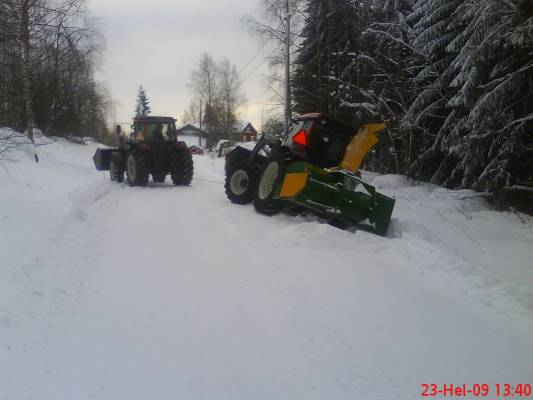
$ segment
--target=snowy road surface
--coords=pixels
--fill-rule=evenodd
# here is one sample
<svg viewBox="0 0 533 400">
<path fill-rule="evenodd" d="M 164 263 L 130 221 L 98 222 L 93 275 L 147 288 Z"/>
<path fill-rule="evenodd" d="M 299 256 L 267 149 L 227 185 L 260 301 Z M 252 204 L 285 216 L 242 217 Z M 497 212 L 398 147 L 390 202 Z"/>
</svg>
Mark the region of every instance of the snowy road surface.
<svg viewBox="0 0 533 400">
<path fill-rule="evenodd" d="M 403 177 L 366 175 L 398 200 L 389 238 L 338 230 L 312 218 L 281 215 L 270 218 L 255 214 L 253 207 L 229 204 L 223 191 L 223 162 L 204 156 L 195 157 L 196 178 L 190 188 L 176 188 L 168 184 L 139 189 L 111 183 L 105 175 L 94 171 L 91 159 L 95 146 L 78 146 L 61 142 L 41 148 L 41 162 L 38 167 L 22 154 L 15 155 L 19 162 L 4 162 L 0 172 L 0 400 L 123 399 L 421 399 L 422 384 L 533 383 L 533 219 L 520 214 L 494 212 L 480 199 L 457 200 L 461 193 L 410 182 Z"/>
</svg>

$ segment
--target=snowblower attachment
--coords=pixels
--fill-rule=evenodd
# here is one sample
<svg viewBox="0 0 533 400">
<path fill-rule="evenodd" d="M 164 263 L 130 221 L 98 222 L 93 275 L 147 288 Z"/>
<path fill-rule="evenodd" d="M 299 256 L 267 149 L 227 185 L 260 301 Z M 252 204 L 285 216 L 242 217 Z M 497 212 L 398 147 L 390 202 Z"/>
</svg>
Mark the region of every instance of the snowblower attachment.
<svg viewBox="0 0 533 400">
<path fill-rule="evenodd" d="M 395 200 L 377 192 L 373 186 L 366 183 L 352 172 L 340 169 L 326 170 L 302 161 L 291 163 L 287 168 L 286 173 L 280 188 L 278 198 L 283 200 L 292 202 L 338 221 L 348 224 L 364 224 L 377 234 L 384 236 L 387 232 L 395 202 Z"/>
<path fill-rule="evenodd" d="M 344 157 L 339 167 L 328 169 L 320 168 L 304 161 L 289 163 L 286 170 L 276 198 L 294 203 L 328 217 L 345 225 L 365 223 L 372 231 L 380 235 L 386 235 L 395 203 L 395 200 L 377 192 L 375 188 L 362 180 L 358 175 L 360 166 L 366 154 L 379 140 L 376 133 L 386 128 L 384 124 L 363 125 L 347 146 Z"/>
</svg>

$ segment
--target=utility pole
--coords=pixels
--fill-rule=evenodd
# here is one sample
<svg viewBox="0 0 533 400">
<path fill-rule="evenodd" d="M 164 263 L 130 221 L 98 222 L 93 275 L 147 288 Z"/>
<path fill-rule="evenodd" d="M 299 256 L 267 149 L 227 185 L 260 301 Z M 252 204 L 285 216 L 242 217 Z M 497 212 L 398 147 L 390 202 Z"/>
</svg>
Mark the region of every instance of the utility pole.
<svg viewBox="0 0 533 400">
<path fill-rule="evenodd" d="M 285 50 L 285 117 L 285 131 L 288 131 L 289 127 L 291 123 L 292 116 L 291 109 L 291 94 L 290 71 L 290 51 L 291 29 L 291 15 L 290 11 L 289 0 L 285 0 L 286 12 L 286 27 Z"/>
<path fill-rule="evenodd" d="M 202 100 L 204 99 L 200 99 L 200 103 L 199 116 L 199 128 L 201 131 L 202 127 L 202 112 L 203 102 Z"/>
</svg>

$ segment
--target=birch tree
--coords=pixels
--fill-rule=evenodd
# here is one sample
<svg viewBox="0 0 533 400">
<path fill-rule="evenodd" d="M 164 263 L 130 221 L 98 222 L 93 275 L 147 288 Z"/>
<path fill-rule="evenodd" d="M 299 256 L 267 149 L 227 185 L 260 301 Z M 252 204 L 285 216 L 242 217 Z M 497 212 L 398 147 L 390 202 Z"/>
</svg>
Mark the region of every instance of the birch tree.
<svg viewBox="0 0 533 400">
<path fill-rule="evenodd" d="M 201 114 L 202 126 L 209 135 L 211 144 L 221 139 L 231 139 L 232 137 L 239 107 L 244 103 L 245 97 L 241 89 L 241 80 L 236 67 L 226 58 L 218 62 L 210 55 L 205 53 L 202 57 L 196 69 L 192 72 L 190 87 L 193 94 L 188 119 L 192 119 L 191 113 Z M 203 105 L 203 112 L 196 109 L 196 105 Z"/>
<path fill-rule="evenodd" d="M 33 134 L 36 125 L 46 133 L 59 136 L 71 134 L 97 136 L 105 133 L 107 129 L 105 125 L 106 111 L 111 105 L 106 89 L 95 81 L 94 76 L 99 55 L 102 49 L 102 41 L 97 29 L 84 6 L 83 0 L 1 0 L 0 5 L 0 44 L 1 74 L 0 83 L 5 90 L 0 91 L 0 124 L 4 124 L 26 132 L 30 140 L 34 141 Z"/>
</svg>

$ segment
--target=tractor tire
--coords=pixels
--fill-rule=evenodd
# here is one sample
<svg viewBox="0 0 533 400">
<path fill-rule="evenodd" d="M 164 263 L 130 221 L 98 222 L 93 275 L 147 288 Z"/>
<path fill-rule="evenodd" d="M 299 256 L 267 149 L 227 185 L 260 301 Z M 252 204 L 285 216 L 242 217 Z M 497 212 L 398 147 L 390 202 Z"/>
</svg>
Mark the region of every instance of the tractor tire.
<svg viewBox="0 0 533 400">
<path fill-rule="evenodd" d="M 146 186 L 148 182 L 149 176 L 146 166 L 144 157 L 142 153 L 138 151 L 132 151 L 128 156 L 127 160 L 126 171 L 128 184 L 131 186 Z"/>
<path fill-rule="evenodd" d="M 191 183 L 193 177 L 194 169 L 192 156 L 188 148 L 178 148 L 172 156 L 171 161 L 171 177 L 174 185 L 179 186 L 189 186 Z"/>
<path fill-rule="evenodd" d="M 278 213 L 282 210 L 283 206 L 282 200 L 273 198 L 276 189 L 281 182 L 285 174 L 286 165 L 290 157 L 289 155 L 282 151 L 281 151 L 271 155 L 270 160 L 262 172 L 258 181 L 254 195 L 254 199 L 253 203 L 256 211 L 262 214 L 270 216 Z"/>
<path fill-rule="evenodd" d="M 225 185 L 225 192 L 228 199 L 233 203 L 242 205 L 251 203 L 253 201 L 259 174 L 256 166 L 245 163 L 242 163 L 235 166 L 226 172 Z"/>
<path fill-rule="evenodd" d="M 159 183 L 164 183 L 166 179 L 166 174 L 155 174 L 157 175 L 152 175 L 152 178 L 154 182 Z"/>
<path fill-rule="evenodd" d="M 110 163 L 110 175 L 111 181 L 116 181 L 114 182 L 122 183 L 124 180 L 124 172 L 122 159 L 122 155 L 117 153 L 112 153 Z"/>
</svg>

